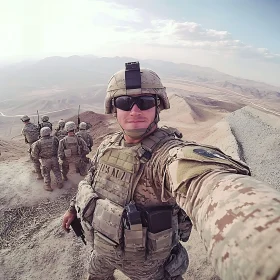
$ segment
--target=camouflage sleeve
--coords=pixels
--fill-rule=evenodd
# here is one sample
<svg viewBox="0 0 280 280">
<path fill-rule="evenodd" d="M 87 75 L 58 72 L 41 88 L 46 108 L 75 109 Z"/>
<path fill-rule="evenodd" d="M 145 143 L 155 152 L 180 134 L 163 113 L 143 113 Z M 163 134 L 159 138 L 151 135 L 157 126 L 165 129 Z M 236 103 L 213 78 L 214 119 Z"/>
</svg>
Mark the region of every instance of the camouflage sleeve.
<svg viewBox="0 0 280 280">
<path fill-rule="evenodd" d="M 85 141 L 80 137 L 78 138 L 81 144 L 82 150 L 82 155 L 84 156 L 88 154 L 89 153 L 89 149 Z"/>
<path fill-rule="evenodd" d="M 24 137 L 26 135 L 25 130 L 26 129 L 22 128 L 21 133 Z"/>
<path fill-rule="evenodd" d="M 21 131 L 21 133 L 24 137 L 25 141 L 25 143 L 28 143 L 26 136 L 26 130 L 24 127 Z"/>
<path fill-rule="evenodd" d="M 40 151 L 39 146 L 40 145 L 39 141 L 37 141 L 31 145 L 31 156 L 35 159 L 39 159 L 39 155 Z"/>
<path fill-rule="evenodd" d="M 58 152 L 58 156 L 60 159 L 64 159 L 65 157 L 64 148 L 64 144 L 63 139 L 59 141 Z"/>
<path fill-rule="evenodd" d="M 170 189 L 178 204 L 187 213 L 200 236 L 207 250 L 210 259 L 220 277 L 224 280 L 239 279 L 254 280 L 259 279 L 276 280 L 280 271 L 280 264 L 279 260 L 280 252 L 280 193 L 270 186 L 251 177 L 246 175 L 246 169 L 243 163 L 234 167 L 231 158 L 215 150 L 196 147 L 196 154 L 193 147 L 171 150 L 172 161 L 167 165 L 166 178 L 169 182 Z"/>
<path fill-rule="evenodd" d="M 54 137 L 54 146 L 56 151 L 58 151 L 59 143 L 59 141 L 57 137 L 56 136 L 52 136 Z"/>
</svg>

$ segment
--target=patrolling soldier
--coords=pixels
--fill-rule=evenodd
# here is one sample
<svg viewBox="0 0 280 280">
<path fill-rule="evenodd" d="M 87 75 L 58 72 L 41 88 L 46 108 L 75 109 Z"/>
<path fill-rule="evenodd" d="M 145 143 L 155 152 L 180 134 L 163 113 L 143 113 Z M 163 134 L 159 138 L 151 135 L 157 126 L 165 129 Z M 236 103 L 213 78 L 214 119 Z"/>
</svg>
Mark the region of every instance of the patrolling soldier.
<svg viewBox="0 0 280 280">
<path fill-rule="evenodd" d="M 93 143 L 93 139 L 91 135 L 87 132 L 87 123 L 83 122 L 82 121 L 79 125 L 79 130 L 76 134 L 76 135 L 81 136 L 86 143 L 89 150 L 90 152 L 92 149 Z"/>
<path fill-rule="evenodd" d="M 49 127 L 52 131 L 52 123 L 49 122 L 49 117 L 47 115 L 43 115 L 45 116 L 42 116 L 41 121 L 42 119 L 42 123 L 40 125 L 40 129 L 42 129 L 44 127 Z"/>
<path fill-rule="evenodd" d="M 79 136 L 75 135 L 75 131 L 76 127 L 75 122 L 70 121 L 65 124 L 65 128 L 67 132 L 67 136 L 66 136 L 61 140 L 59 142 L 58 155 L 61 165 L 62 172 L 63 178 L 66 182 L 68 180 L 67 175 L 69 171 L 69 165 L 70 163 L 75 165 L 76 172 L 81 174 L 81 176 L 85 176 L 87 171 L 86 170 L 86 165 L 82 158 L 84 158 L 89 152 L 87 145 L 83 139 Z"/>
<path fill-rule="evenodd" d="M 32 157 L 38 160 L 40 159 L 42 167 L 42 171 L 44 178 L 44 189 L 47 191 L 53 191 L 51 184 L 51 180 L 50 171 L 52 170 L 55 176 L 57 182 L 57 186 L 59 189 L 63 187 L 63 184 L 57 156 L 58 154 L 58 150 L 59 140 L 55 137 L 51 135 L 51 129 L 48 127 L 43 127 L 40 131 L 41 138 L 33 144 L 32 149 Z"/>
<path fill-rule="evenodd" d="M 34 124 L 30 122 L 30 118 L 26 115 L 24 115 L 21 119 L 24 124 L 24 126 L 21 132 L 25 139 L 25 144 L 26 142 L 29 146 L 28 153 L 29 151 L 30 157 L 34 165 L 34 171 L 37 175 L 37 179 L 39 180 L 43 179 L 41 172 L 39 160 L 32 157 L 31 152 L 31 145 L 39 139 L 39 127 Z"/>
<path fill-rule="evenodd" d="M 105 103 L 105 113 L 115 115 L 122 131 L 106 138 L 98 148 L 87 176 L 79 184 L 77 194 L 63 218 L 63 228 L 68 231 L 72 221 L 79 215 L 87 240 L 95 243 L 89 266 L 89 280 L 114 279 L 114 270 L 119 269 L 131 279 L 181 279 L 188 265 L 188 257 L 186 251 L 180 244 L 178 238 L 178 224 L 175 211 L 176 203 L 186 212 L 200 236 L 208 252 L 209 257 L 219 276 L 224 280 L 240 279 L 245 280 L 277 280 L 280 272 L 280 236 L 279 231 L 280 209 L 280 193 L 269 185 L 250 177 L 250 171 L 246 164 L 235 160 L 215 147 L 198 144 L 181 140 L 180 135 L 176 130 L 168 128 L 158 128 L 159 112 L 170 107 L 165 88 L 157 74 L 149 69 L 140 69 L 139 63 L 126 63 L 126 69 L 115 73 L 109 81 Z"/>
<path fill-rule="evenodd" d="M 60 140 L 64 138 L 67 134 L 67 131 L 65 129 L 65 121 L 62 119 L 58 121 L 58 126 L 55 130 L 54 135 L 55 136 Z"/>
</svg>

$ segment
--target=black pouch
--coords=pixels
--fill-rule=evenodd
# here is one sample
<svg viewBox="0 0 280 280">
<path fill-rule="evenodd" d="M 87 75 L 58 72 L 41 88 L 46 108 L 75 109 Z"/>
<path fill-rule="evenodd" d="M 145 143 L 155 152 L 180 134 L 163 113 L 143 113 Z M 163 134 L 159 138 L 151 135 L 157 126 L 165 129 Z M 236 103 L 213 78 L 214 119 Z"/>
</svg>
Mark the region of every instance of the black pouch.
<svg viewBox="0 0 280 280">
<path fill-rule="evenodd" d="M 172 206 L 159 206 L 161 207 L 156 207 L 145 209 L 145 222 L 147 225 L 148 230 L 147 231 L 147 240 L 146 247 L 149 259 L 152 260 L 165 259 L 170 253 L 172 242 L 172 231 L 173 233 L 172 224 Z"/>
<path fill-rule="evenodd" d="M 172 228 L 172 206 L 158 206 L 160 207 L 156 207 L 145 209 L 144 220 L 147 227 L 149 232 L 154 233 L 156 233 Z"/>
</svg>

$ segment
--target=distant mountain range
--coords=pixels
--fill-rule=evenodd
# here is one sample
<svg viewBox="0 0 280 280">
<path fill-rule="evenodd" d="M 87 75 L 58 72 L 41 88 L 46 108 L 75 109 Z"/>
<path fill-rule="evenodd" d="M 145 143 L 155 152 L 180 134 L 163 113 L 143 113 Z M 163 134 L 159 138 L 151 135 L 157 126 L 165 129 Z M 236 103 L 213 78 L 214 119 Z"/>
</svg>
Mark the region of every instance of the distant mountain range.
<svg viewBox="0 0 280 280">
<path fill-rule="evenodd" d="M 93 56 L 80 56 L 60 57 L 56 56 L 54 57 L 49 57 L 39 61 L 27 63 L 20 63 L 0 68 L 0 94 L 2 99 L 20 96 L 28 96 L 30 93 L 45 90 L 57 90 L 68 94 L 91 94 L 95 91 L 95 98 L 99 101 L 104 100 L 104 91 L 102 97 L 96 93 L 104 90 L 108 81 L 112 74 L 119 70 L 124 68 L 124 63 L 130 61 L 136 61 L 136 58 L 124 57 L 104 57 L 100 58 Z M 280 88 L 275 87 L 267 84 L 239 78 L 228 75 L 208 67 L 203 67 L 181 63 L 179 64 L 165 61 L 155 60 L 140 60 L 141 66 L 155 70 L 163 79 L 181 79 L 203 84 L 210 84 L 229 89 L 233 89 L 243 93 L 250 92 L 260 98 L 270 95 L 280 97 Z"/>
</svg>

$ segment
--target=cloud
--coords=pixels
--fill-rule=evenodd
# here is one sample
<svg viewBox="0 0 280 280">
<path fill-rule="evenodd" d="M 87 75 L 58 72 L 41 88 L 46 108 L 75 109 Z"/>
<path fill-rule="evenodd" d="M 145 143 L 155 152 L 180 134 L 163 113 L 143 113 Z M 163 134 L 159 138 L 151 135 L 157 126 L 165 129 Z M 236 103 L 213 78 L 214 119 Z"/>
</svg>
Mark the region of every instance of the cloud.
<svg viewBox="0 0 280 280">
<path fill-rule="evenodd" d="M 171 19 L 152 19 L 150 14 L 145 10 L 138 8 L 132 8 L 132 5 L 128 6 L 125 0 L 120 2 L 123 4 L 114 4 L 109 0 L 105 2 L 108 5 L 115 5 L 114 10 L 125 11 L 124 15 L 129 15 L 129 17 L 116 17 L 114 13 L 110 14 L 115 20 L 115 25 L 114 30 L 121 33 L 125 32 L 127 40 L 152 45 L 159 47 L 195 49 L 198 50 L 206 50 L 220 55 L 229 56 L 237 56 L 244 59 L 257 59 L 276 63 L 280 63 L 280 54 L 271 53 L 267 48 L 259 48 L 249 45 L 234 38 L 231 33 L 225 30 L 216 30 L 207 28 L 196 22 L 182 22 Z"/>
</svg>

